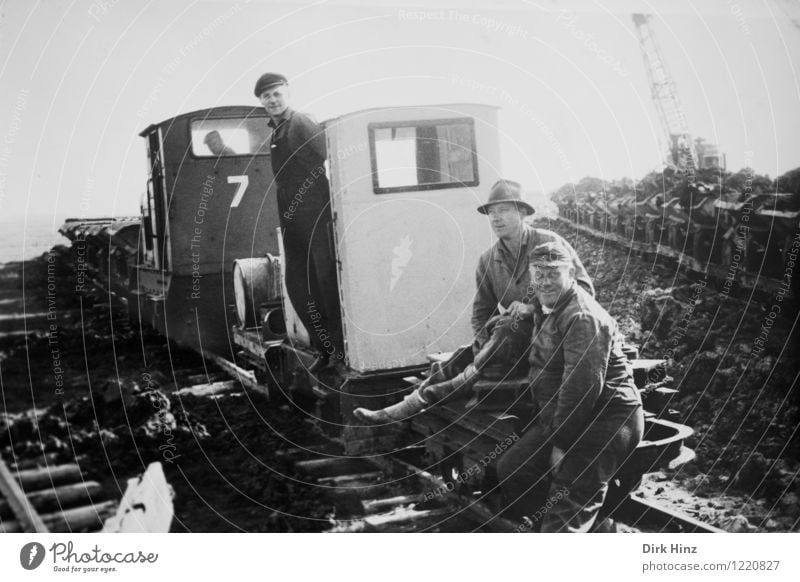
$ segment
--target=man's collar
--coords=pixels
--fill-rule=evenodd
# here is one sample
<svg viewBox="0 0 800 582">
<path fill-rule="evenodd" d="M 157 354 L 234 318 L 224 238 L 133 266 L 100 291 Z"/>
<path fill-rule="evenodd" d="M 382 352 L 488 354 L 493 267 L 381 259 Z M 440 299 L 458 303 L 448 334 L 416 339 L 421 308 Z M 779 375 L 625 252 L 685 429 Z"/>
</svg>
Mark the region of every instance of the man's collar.
<svg viewBox="0 0 800 582">
<path fill-rule="evenodd" d="M 284 112 L 280 117 L 277 124 L 271 117 L 268 123 L 268 126 L 274 129 L 279 125 L 293 116 L 295 112 L 291 107 L 287 107 L 287 108 Z"/>
<path fill-rule="evenodd" d="M 522 247 L 528 247 L 529 245 L 532 228 L 523 221 L 522 228 Z"/>
</svg>

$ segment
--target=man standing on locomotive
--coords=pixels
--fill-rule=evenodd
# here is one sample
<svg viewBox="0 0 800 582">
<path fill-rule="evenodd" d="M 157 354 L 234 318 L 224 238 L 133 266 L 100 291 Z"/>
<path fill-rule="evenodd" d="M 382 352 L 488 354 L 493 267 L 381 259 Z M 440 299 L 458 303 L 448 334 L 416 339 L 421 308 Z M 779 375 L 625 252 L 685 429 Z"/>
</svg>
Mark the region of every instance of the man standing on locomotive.
<svg viewBox="0 0 800 582">
<path fill-rule="evenodd" d="M 530 256 L 530 272 L 536 299 L 533 303 L 533 332 L 529 355 L 529 383 L 538 413 L 519 440 L 499 458 L 498 477 L 508 506 L 507 514 L 530 517 L 543 532 L 586 532 L 592 527 L 603 504 L 610 480 L 624 461 L 632 454 L 643 435 L 644 421 L 641 400 L 633 380 L 632 368 L 622 350 L 622 340 L 614 320 L 576 281 L 574 261 L 570 250 L 555 241 L 535 247 Z"/>
<path fill-rule="evenodd" d="M 312 346 L 320 352 L 321 357 L 314 366 L 315 369 L 327 363 L 331 357 L 336 360 L 343 358 L 341 324 L 337 286 L 336 265 L 329 234 L 331 223 L 330 190 L 324 164 L 327 157 L 327 147 L 323 128 L 307 115 L 295 111 L 289 107 L 289 90 L 287 78 L 277 73 L 266 73 L 257 80 L 254 92 L 270 117 L 271 137 L 271 165 L 277 185 L 277 198 L 280 223 L 283 235 L 286 287 L 291 303 L 307 330 Z"/>
</svg>

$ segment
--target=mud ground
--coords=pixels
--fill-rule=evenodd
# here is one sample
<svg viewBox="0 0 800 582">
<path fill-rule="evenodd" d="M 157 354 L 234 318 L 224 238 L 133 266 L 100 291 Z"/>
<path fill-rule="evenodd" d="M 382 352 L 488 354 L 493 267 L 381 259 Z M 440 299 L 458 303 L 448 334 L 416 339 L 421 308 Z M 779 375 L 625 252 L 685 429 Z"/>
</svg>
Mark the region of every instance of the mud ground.
<svg viewBox="0 0 800 582">
<path fill-rule="evenodd" d="M 121 499 L 128 479 L 139 475 L 151 462 L 160 461 L 175 493 L 172 531 L 318 531 L 328 528 L 332 506 L 316 486 L 306 484 L 280 452 L 306 437 L 309 427 L 286 410 L 277 410 L 259 393 L 237 393 L 213 398 L 176 395 L 177 388 L 228 379 L 225 374 L 206 364 L 192 351 L 173 345 L 151 331 L 132 329 L 127 316 L 97 293 L 75 293 L 75 281 L 67 249 L 55 249 L 53 262 L 45 258 L 0 267 L 0 298 L 5 329 L 0 330 L 0 379 L 2 383 L 2 406 L 0 410 L 0 454 L 7 463 L 50 455 L 48 464 L 78 462 L 87 478 L 101 481 L 107 498 Z M 27 333 L 7 333 L 26 315 Z"/>
<path fill-rule="evenodd" d="M 147 330 L 133 329 L 126 314 L 97 292 L 77 292 L 68 250 L 62 247 L 36 260 L 0 266 L 0 377 L 2 392 L 0 415 L 0 453 L 8 463 L 50 454 L 55 463 L 78 461 L 87 476 L 102 482 L 108 498 L 121 498 L 127 479 L 139 475 L 150 462 L 161 461 L 175 494 L 174 531 L 320 531 L 328 528 L 335 513 L 333 501 L 318 487 L 305 482 L 282 452 L 309 440 L 309 427 L 288 409 L 275 407 L 258 394 L 241 392 L 212 398 L 177 395 L 178 388 L 226 379 L 222 372 L 206 365 L 194 352 L 179 348 Z M 697 432 L 688 444 L 698 452 L 696 460 L 678 470 L 647 475 L 639 492 L 729 531 L 797 531 L 800 512 L 799 456 L 796 339 L 790 334 L 798 316 L 789 307 L 771 322 L 764 341 L 756 344 L 775 299 L 740 291 L 722 296 L 720 282 L 698 280 L 669 262 L 654 262 L 583 235 L 558 222 L 544 220 L 537 225 L 556 229 L 576 247 L 599 291 L 599 301 L 616 317 L 630 342 L 640 345 L 642 357 L 669 359 L 668 371 L 680 392 L 670 405 Z"/>
</svg>

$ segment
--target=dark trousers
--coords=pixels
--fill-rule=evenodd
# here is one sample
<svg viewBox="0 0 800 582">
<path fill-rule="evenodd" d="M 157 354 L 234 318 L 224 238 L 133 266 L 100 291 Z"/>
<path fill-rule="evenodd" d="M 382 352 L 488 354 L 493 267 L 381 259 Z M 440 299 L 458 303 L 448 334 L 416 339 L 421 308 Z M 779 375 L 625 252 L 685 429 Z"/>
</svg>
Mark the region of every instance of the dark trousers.
<svg viewBox="0 0 800 582">
<path fill-rule="evenodd" d="M 329 236 L 330 219 L 309 220 L 305 217 L 298 216 L 286 221 L 283 227 L 283 236 L 286 288 L 292 305 L 308 331 L 311 346 L 332 357 L 339 359 L 343 358 L 343 348 L 336 262 Z"/>
<path fill-rule="evenodd" d="M 492 367 L 501 367 L 506 375 L 514 369 L 527 371 L 528 366 L 527 356 L 533 330 L 533 320 L 525 320 L 505 315 L 492 317 L 484 327 L 472 346 L 475 353 L 474 364 L 480 371 Z M 483 341 L 484 334 L 488 334 L 488 339 Z M 475 350 L 479 345 L 479 350 Z"/>
<path fill-rule="evenodd" d="M 423 387 L 421 391 L 422 399 L 431 404 L 439 403 L 448 397 L 451 401 L 469 396 L 473 385 L 479 377 L 485 377 L 488 372 L 495 372 L 495 378 L 503 378 L 528 367 L 526 354 L 533 328 L 532 322 L 513 319 L 509 316 L 496 316 L 490 320 L 485 327 L 490 336 L 473 358 L 474 371 L 470 372 L 460 369 L 455 377 L 442 382 Z"/>
<path fill-rule="evenodd" d="M 534 419 L 532 426 L 499 458 L 497 471 L 506 504 L 507 514 L 514 517 L 528 516 L 544 532 L 588 532 L 594 523 L 605 499 L 609 482 L 622 464 L 632 453 L 642 438 L 644 427 L 642 406 L 606 408 L 587 428 L 574 445 L 564 452 L 565 456 L 557 469 L 553 472 L 550 467 L 552 444 L 547 436 L 549 432 L 541 418 Z"/>
</svg>

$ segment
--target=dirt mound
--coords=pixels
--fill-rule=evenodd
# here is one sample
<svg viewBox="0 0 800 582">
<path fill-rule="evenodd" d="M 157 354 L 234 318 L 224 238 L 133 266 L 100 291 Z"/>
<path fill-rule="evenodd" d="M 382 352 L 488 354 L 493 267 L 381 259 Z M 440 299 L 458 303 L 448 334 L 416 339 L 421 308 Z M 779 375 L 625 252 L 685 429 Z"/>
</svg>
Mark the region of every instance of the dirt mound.
<svg viewBox="0 0 800 582">
<path fill-rule="evenodd" d="M 3 407 L 0 411 L 0 453 L 7 462 L 40 459 L 47 453 L 48 463 L 78 462 L 87 478 L 100 481 L 108 498 L 121 498 L 128 478 L 141 473 L 152 461 L 160 461 L 175 492 L 174 531 L 319 531 L 328 528 L 332 506 L 321 487 L 305 483 L 280 452 L 308 439 L 309 427 L 299 416 L 277 408 L 258 394 L 233 394 L 212 399 L 177 395 L 177 388 L 216 381 L 227 377 L 193 352 L 167 342 L 157 334 L 132 327 L 125 312 L 98 292 L 75 294 L 70 253 L 58 251 L 52 257 L 0 268 L 0 289 L 7 297 L 20 298 L 24 288 L 26 312 L 46 312 L 52 304 L 53 319 L 43 318 L 45 330 L 21 335 L 6 335 L 0 342 L 0 371 L 3 387 Z M 56 333 L 49 332 L 51 320 Z"/>
<path fill-rule="evenodd" d="M 697 431 L 688 444 L 698 453 L 697 460 L 674 477 L 694 478 L 698 472 L 707 476 L 705 490 L 721 494 L 732 492 L 762 499 L 768 513 L 765 519 L 774 517 L 789 520 L 782 525 L 797 528 L 800 511 L 792 502 L 800 496 L 800 433 L 800 400 L 798 392 L 798 307 L 786 296 L 756 294 L 739 289 L 737 297 L 723 292 L 723 282 L 693 278 L 663 257 L 648 261 L 608 242 L 582 235 L 562 221 L 548 221 L 536 225 L 557 231 L 574 245 L 595 282 L 599 301 L 616 318 L 630 343 L 639 344 L 642 358 L 668 359 L 668 371 L 680 393 L 669 406 L 679 412 L 683 422 Z"/>
</svg>

